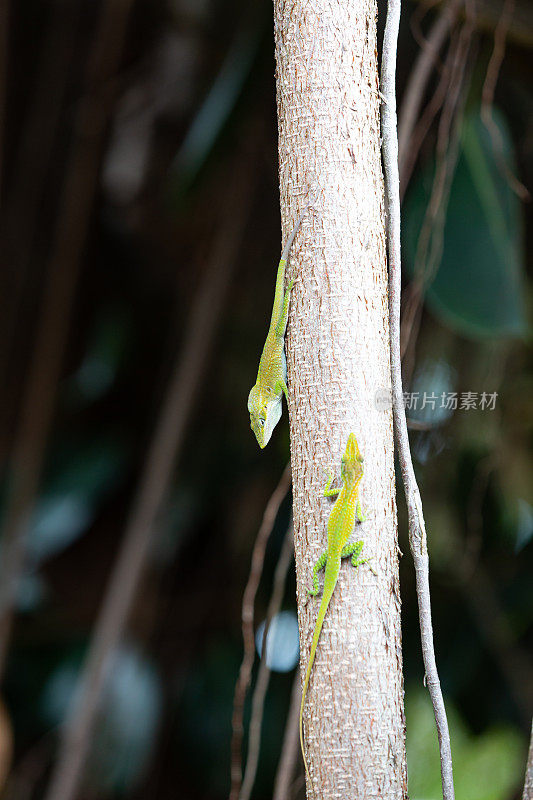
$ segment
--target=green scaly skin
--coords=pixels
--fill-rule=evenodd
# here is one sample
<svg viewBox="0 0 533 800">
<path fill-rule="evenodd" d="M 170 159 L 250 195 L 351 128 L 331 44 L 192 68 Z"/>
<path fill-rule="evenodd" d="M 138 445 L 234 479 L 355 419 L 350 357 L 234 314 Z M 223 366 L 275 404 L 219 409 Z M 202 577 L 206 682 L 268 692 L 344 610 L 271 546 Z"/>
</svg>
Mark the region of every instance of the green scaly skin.
<svg viewBox="0 0 533 800">
<path fill-rule="evenodd" d="M 327 527 L 328 535 L 328 547 L 315 564 L 313 571 L 313 589 L 308 591 L 308 595 L 315 596 L 319 593 L 318 573 L 325 567 L 324 587 L 312 640 L 311 647 L 302 693 L 299 723 L 301 748 L 308 781 L 311 780 L 305 753 L 303 733 L 303 714 L 306 696 L 317 647 L 323 624 L 338 578 L 342 559 L 350 556 L 354 567 L 367 563 L 369 559 L 360 559 L 363 546 L 363 541 L 347 543 L 357 521 L 362 522 L 367 518 L 363 515 L 359 498 L 359 484 L 363 476 L 363 461 L 355 435 L 350 433 L 341 464 L 342 487 L 331 489 L 332 477 L 330 476 L 324 491 L 324 497 L 337 497 L 330 514 Z"/>
<path fill-rule="evenodd" d="M 256 383 L 249 393 L 248 404 L 251 427 L 261 448 L 265 448 L 271 437 L 272 433 L 282 414 L 282 399 L 283 393 L 288 400 L 286 380 L 287 375 L 285 351 L 285 336 L 288 318 L 290 296 L 295 280 L 290 281 L 286 290 L 284 289 L 286 266 L 291 246 L 310 205 L 306 205 L 285 245 L 278 267 L 274 302 L 269 329 L 260 360 Z"/>
</svg>

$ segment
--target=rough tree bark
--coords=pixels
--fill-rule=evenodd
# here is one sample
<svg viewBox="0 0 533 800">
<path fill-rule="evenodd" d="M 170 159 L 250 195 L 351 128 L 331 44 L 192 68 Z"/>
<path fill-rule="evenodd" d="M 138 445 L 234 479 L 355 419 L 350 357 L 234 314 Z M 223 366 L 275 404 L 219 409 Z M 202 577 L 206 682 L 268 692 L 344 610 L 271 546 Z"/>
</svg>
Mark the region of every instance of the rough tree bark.
<svg viewBox="0 0 533 800">
<path fill-rule="evenodd" d="M 371 557 L 377 577 L 364 565 L 356 571 L 345 562 L 324 625 L 309 688 L 305 717 L 307 755 L 313 783 L 307 797 L 325 800 L 344 798 L 405 798 L 407 794 L 404 731 L 402 666 L 391 408 L 386 399 L 390 394 L 390 370 L 383 186 L 380 152 L 378 73 L 376 50 L 376 3 L 372 0 L 274 0 L 281 201 L 285 239 L 309 195 L 314 203 L 294 244 L 287 274 L 298 279 L 293 293 L 287 343 L 296 561 L 303 675 L 305 670 L 318 603 L 306 599 L 314 562 L 326 546 L 326 526 L 332 502 L 322 498 L 325 469 L 335 469 L 338 479 L 340 458 L 350 431 L 356 433 L 366 465 L 360 493 L 369 519 L 354 532 L 365 541 L 364 554 Z"/>
</svg>

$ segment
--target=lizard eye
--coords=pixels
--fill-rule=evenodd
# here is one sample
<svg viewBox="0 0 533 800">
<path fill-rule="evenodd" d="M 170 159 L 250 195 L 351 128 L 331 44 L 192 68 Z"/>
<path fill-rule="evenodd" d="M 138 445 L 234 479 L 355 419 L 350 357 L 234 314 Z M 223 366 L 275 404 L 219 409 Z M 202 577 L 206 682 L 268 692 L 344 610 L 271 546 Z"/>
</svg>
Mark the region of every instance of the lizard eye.
<svg viewBox="0 0 533 800">
<path fill-rule="evenodd" d="M 260 418 L 259 421 L 261 426 L 264 426 L 265 422 L 265 419 L 264 418 Z"/>
</svg>

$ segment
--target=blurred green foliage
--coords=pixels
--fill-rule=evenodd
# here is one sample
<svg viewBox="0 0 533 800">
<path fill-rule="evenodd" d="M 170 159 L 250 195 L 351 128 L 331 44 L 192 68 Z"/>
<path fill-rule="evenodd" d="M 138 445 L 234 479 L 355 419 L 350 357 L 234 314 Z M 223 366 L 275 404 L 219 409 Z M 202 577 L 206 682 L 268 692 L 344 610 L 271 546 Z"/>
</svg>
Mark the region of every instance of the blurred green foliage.
<svg viewBox="0 0 533 800">
<path fill-rule="evenodd" d="M 471 800 L 499 800 L 512 796 L 513 792 L 520 789 L 522 777 L 521 773 L 526 753 L 523 738 L 510 726 L 490 727 L 480 735 L 472 736 L 454 707 L 448 703 L 447 712 L 449 721 L 454 763 L 454 777 L 456 797 Z M 407 744 L 409 789 L 410 800 L 439 800 L 442 796 L 439 753 L 432 706 L 428 694 L 420 689 L 411 689 L 406 695 Z"/>
<path fill-rule="evenodd" d="M 409 192 L 403 217 L 406 259 L 411 272 L 427 285 L 427 306 L 457 333 L 471 337 L 524 336 L 527 330 L 525 311 L 524 244 L 521 204 L 510 183 L 509 174 L 516 172 L 516 160 L 509 127 L 501 112 L 493 111 L 501 141 L 494 143 L 477 110 L 472 110 L 463 120 L 458 161 L 453 173 L 442 232 L 437 221 L 430 245 L 436 252 L 427 277 L 421 272 L 419 239 L 426 217 L 434 175 L 434 165 L 430 165 L 416 177 Z"/>
</svg>

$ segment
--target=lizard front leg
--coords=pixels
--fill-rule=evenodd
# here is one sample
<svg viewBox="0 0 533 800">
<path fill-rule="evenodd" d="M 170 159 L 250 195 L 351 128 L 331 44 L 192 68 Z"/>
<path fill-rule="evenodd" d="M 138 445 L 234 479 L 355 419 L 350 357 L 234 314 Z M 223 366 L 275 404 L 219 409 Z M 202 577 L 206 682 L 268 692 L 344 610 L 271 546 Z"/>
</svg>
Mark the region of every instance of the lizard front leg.
<svg viewBox="0 0 533 800">
<path fill-rule="evenodd" d="M 279 395 L 282 391 L 284 394 L 287 402 L 288 404 L 288 390 L 285 381 L 281 379 L 280 379 L 275 383 L 274 388 L 274 392 Z"/>
<path fill-rule="evenodd" d="M 328 475 L 328 480 L 324 489 L 323 496 L 326 497 L 336 497 L 340 492 L 342 487 L 332 489 L 330 488 L 333 481 L 333 475 L 325 470 L 327 477 Z"/>
</svg>

